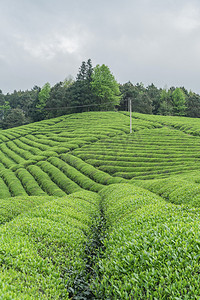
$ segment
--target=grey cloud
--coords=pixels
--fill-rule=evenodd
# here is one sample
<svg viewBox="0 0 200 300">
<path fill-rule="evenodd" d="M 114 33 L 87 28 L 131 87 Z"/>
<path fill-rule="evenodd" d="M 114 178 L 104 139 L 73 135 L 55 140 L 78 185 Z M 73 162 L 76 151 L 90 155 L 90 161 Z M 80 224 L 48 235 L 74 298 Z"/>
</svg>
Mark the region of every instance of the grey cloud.
<svg viewBox="0 0 200 300">
<path fill-rule="evenodd" d="M 152 0 L 108 0 L 95 1 L 91 0 L 78 0 L 74 1 L 60 0 L 1 0 L 0 5 L 0 89 L 6 92 L 16 89 L 27 89 L 32 87 L 36 84 L 41 86 L 48 81 L 53 85 L 70 74 L 75 76 L 82 61 L 91 58 L 94 65 L 104 63 L 108 65 L 118 80 L 123 83 L 129 80 L 134 83 L 142 81 L 146 85 L 154 83 L 162 88 L 165 84 L 169 85 L 182 86 L 200 93 L 200 89 L 198 81 L 200 66 L 199 52 L 200 48 L 200 5 L 199 1 L 173 0 L 164 1 Z"/>
</svg>

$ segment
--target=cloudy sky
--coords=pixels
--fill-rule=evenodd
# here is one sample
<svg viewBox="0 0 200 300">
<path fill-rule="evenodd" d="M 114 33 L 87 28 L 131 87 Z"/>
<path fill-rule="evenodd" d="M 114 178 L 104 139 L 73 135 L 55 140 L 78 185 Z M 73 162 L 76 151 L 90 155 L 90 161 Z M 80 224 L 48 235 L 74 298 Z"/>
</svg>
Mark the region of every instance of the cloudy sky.
<svg viewBox="0 0 200 300">
<path fill-rule="evenodd" d="M 5 93 L 20 90 L 30 89 L 35 85 L 42 86 L 47 82 L 53 85 L 71 75 L 75 78 L 82 61 L 92 58 L 93 67 L 97 64 L 107 64 L 119 83 L 124 83 L 130 80 L 132 83 L 143 82 L 145 86 L 154 83 L 157 87 L 184 86 L 188 89 L 200 93 L 200 1 L 189 0 L 84 0 L 0 0 L 0 89 Z"/>
</svg>

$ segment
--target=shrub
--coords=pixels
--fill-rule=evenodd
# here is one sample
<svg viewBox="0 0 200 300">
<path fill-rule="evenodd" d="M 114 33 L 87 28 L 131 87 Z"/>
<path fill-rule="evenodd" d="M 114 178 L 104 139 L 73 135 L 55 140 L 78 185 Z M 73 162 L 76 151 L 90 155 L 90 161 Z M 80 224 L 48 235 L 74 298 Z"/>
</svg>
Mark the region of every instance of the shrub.
<svg viewBox="0 0 200 300">
<path fill-rule="evenodd" d="M 172 204 L 168 204 L 159 197 L 154 194 L 130 185 L 112 185 L 103 189 L 100 193 L 103 198 L 103 206 L 109 226 L 106 233 L 106 238 L 104 243 L 105 251 L 99 261 L 95 269 L 97 273 L 93 283 L 93 288 L 95 295 L 98 299 L 189 299 L 197 299 L 200 293 L 199 282 L 200 278 L 198 260 L 200 231 L 199 230 L 199 210 L 192 209 L 182 206 L 176 206 Z"/>
<path fill-rule="evenodd" d="M 35 179 L 39 185 L 48 195 L 52 195 L 60 197 L 62 197 L 66 195 L 66 193 L 59 188 L 50 178 L 45 172 L 41 170 L 39 166 L 33 165 L 29 165 L 27 168 L 27 169 Z"/>
<path fill-rule="evenodd" d="M 16 196 L 27 195 L 27 194 L 22 185 L 19 179 L 15 176 L 14 172 L 13 172 L 10 170 L 5 169 L 0 172 L 0 175 L 8 187 L 9 190 L 11 194 L 11 196 Z"/>
</svg>

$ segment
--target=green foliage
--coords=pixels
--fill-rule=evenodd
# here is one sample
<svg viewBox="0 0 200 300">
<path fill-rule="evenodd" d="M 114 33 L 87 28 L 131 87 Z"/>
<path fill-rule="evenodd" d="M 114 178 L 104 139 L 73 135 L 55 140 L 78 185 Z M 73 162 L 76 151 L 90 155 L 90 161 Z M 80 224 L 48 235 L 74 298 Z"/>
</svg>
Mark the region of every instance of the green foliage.
<svg viewBox="0 0 200 300">
<path fill-rule="evenodd" d="M 50 92 L 51 88 L 50 84 L 47 82 L 42 88 L 38 95 L 38 99 L 39 103 L 36 106 L 37 109 L 41 112 L 46 105 L 46 103 L 50 96 Z"/>
<path fill-rule="evenodd" d="M 7 185 L 1 177 L 0 179 L 0 199 L 12 197 L 11 196 L 9 189 Z M 3 169 L 1 166 L 1 170 Z"/>
<path fill-rule="evenodd" d="M 173 106 L 171 96 L 171 90 L 168 90 L 164 89 L 161 91 L 160 100 L 160 104 L 158 110 L 158 114 L 165 115 L 173 115 Z"/>
<path fill-rule="evenodd" d="M 108 110 L 112 109 L 117 105 L 119 105 L 121 96 L 120 95 L 119 85 L 118 84 L 113 75 L 107 66 L 103 64 L 102 66 L 98 65 L 95 67 L 93 71 L 91 84 L 93 93 L 96 97 L 96 104 L 99 104 L 100 109 L 104 109 Z"/>
<path fill-rule="evenodd" d="M 22 109 L 18 108 L 15 109 L 11 110 L 10 110 L 5 117 L 1 123 L 2 123 L 2 128 L 5 129 L 9 128 L 14 127 L 20 126 L 26 123 L 26 120 L 25 115 Z"/>
<path fill-rule="evenodd" d="M 151 114 L 153 109 L 153 103 L 151 98 L 155 97 L 159 97 L 151 94 L 153 94 L 150 90 L 146 90 L 142 84 L 136 84 L 135 86 L 130 82 L 129 82 L 122 85 L 120 86 L 120 90 L 122 94 L 122 96 L 120 106 L 120 110 L 124 110 L 128 111 L 129 109 L 129 100 L 133 101 L 132 102 L 132 111 L 138 112 L 147 113 Z M 153 90 L 153 87 L 150 88 Z"/>
<path fill-rule="evenodd" d="M 92 193 L 82 193 L 81 195 L 77 193 L 72 196 L 54 201 L 42 200 L 39 206 L 19 216 L 12 221 L 0 227 L 1 247 L 0 259 L 3 264 L 3 268 L 1 268 L 1 282 L 0 297 L 3 299 L 69 299 L 76 296 L 77 292 L 73 290 L 75 283 L 82 278 L 82 284 L 86 282 L 87 278 L 85 256 L 85 247 L 87 239 L 87 235 L 90 232 L 91 218 L 96 213 L 97 209 L 95 204 L 98 197 Z M 34 198 L 31 203 L 24 204 L 24 211 L 35 206 L 38 198 Z M 13 208 L 16 212 L 13 216 L 18 215 L 17 206 L 21 204 L 19 200 Z M 92 203 L 85 201 L 88 197 Z"/>
<path fill-rule="evenodd" d="M 93 69 L 91 59 L 90 60 L 89 58 L 87 62 L 83 61 L 80 68 L 75 82 L 69 87 L 67 95 L 70 100 L 70 104 L 67 104 L 72 107 L 69 110 L 70 113 L 75 112 L 82 112 L 90 110 L 96 110 L 95 105 L 93 108 L 92 106 L 94 103 L 94 97 L 91 86 L 92 77 Z"/>
<path fill-rule="evenodd" d="M 194 181 L 191 180 L 191 177 L 192 173 L 187 173 L 184 175 L 179 175 L 171 176 L 170 178 L 157 180 L 141 181 L 138 184 L 138 185 L 147 189 L 154 193 L 159 195 L 161 196 L 168 201 L 169 201 L 176 204 L 185 204 L 189 206 L 196 207 L 200 207 L 200 189 L 199 184 L 197 184 L 194 179 Z M 197 179 L 197 175 L 195 172 L 195 179 Z"/>
<path fill-rule="evenodd" d="M 37 163 L 37 167 L 38 165 L 44 172 L 48 174 L 54 183 L 62 190 L 66 193 L 69 194 L 78 191 L 82 190 L 81 189 L 75 182 L 70 179 L 61 171 L 50 163 L 46 161 L 45 162 L 41 162 Z"/>
<path fill-rule="evenodd" d="M 159 116 L 136 113 L 132 113 L 133 134 L 129 135 L 129 114 L 125 112 L 89 112 L 78 114 L 68 115 L 0 132 L 0 232 L 1 244 L 0 259 L 2 263 L 0 287 L 0 298 L 5 299 L 163 299 L 199 299 L 199 266 L 198 261 L 200 188 L 199 161 L 200 132 L 198 119 L 179 117 Z M 142 84 L 137 84 L 137 91 L 143 95 L 147 91 Z M 156 88 L 150 87 L 153 98 L 158 100 Z M 176 88 L 170 90 L 170 100 Z"/>
<path fill-rule="evenodd" d="M 19 178 L 22 184 L 28 195 L 35 196 L 45 195 L 46 193 L 43 191 L 34 178 L 26 169 L 20 168 L 18 169 L 17 169 L 15 173 L 18 178 Z"/>
<path fill-rule="evenodd" d="M 61 158 L 70 165 L 77 169 L 82 173 L 89 177 L 91 179 L 98 183 L 104 185 L 102 184 L 106 185 L 110 183 L 113 183 L 113 179 L 111 175 L 104 173 L 106 172 L 101 171 L 86 163 L 82 160 L 81 159 L 69 154 L 64 154 L 60 156 L 62 157 Z M 123 181 L 123 179 L 121 179 L 119 180 Z"/>
<path fill-rule="evenodd" d="M 24 213 L 37 206 L 49 201 L 53 200 L 53 197 L 48 197 L 24 196 L 10 198 L 10 195 L 7 195 L 7 197 L 3 197 L 6 199 L 1 199 L 0 202 L 0 225 L 4 224 L 7 222 L 9 222 L 15 218 L 19 215 Z"/>
<path fill-rule="evenodd" d="M 184 115 L 186 107 L 186 97 L 182 89 L 178 88 L 177 88 L 173 91 L 172 95 L 173 105 L 174 115 Z"/>
<path fill-rule="evenodd" d="M 43 190 L 49 195 L 57 196 L 58 197 L 62 197 L 66 195 L 66 193 L 59 188 L 50 178 L 45 172 L 41 170 L 39 166 L 33 165 L 31 165 L 27 167 L 27 169 L 35 179 Z"/>
<path fill-rule="evenodd" d="M 8 101 L 5 101 L 3 96 L 1 92 L 0 94 L 0 119 L 3 120 L 8 114 L 11 107 L 10 106 Z"/>
<path fill-rule="evenodd" d="M 0 176 L 4 181 L 8 187 L 11 194 L 11 196 L 22 196 L 26 195 L 27 197 L 27 194 L 22 185 L 20 181 L 11 170 L 5 169 L 0 171 Z"/>
<path fill-rule="evenodd" d="M 197 261 L 199 249 L 199 210 L 167 204 L 163 200 L 157 196 L 144 190 L 128 185 L 114 185 L 106 188 L 101 191 L 103 198 L 103 206 L 109 226 L 104 243 L 105 249 L 104 255 L 99 261 L 96 267 L 97 274 L 93 284 L 93 288 L 95 295 L 98 299 L 176 299 L 182 298 L 187 299 L 198 298 L 200 292 L 199 285 L 199 265 Z"/>
<path fill-rule="evenodd" d="M 69 178 L 74 182 L 75 182 L 81 187 L 86 190 L 97 192 L 101 189 L 102 189 L 103 185 L 95 182 L 87 176 L 83 174 L 75 168 L 71 166 L 62 160 L 55 158 L 51 157 L 53 158 L 49 158 L 48 161 L 59 169 Z M 64 156 L 66 162 L 66 155 L 65 157 Z"/>
<path fill-rule="evenodd" d="M 186 116 L 195 118 L 199 118 L 200 116 L 200 96 L 198 94 L 190 92 L 187 98 L 186 99 Z"/>
</svg>

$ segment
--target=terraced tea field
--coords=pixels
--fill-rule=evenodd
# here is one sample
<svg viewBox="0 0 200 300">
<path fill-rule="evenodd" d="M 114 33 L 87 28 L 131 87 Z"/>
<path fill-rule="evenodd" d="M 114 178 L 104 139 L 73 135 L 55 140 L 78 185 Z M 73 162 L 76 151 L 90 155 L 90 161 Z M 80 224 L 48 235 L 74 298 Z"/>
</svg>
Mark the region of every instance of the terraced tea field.
<svg viewBox="0 0 200 300">
<path fill-rule="evenodd" d="M 199 259 L 200 221 L 199 217 L 200 205 L 200 121 L 196 119 L 145 115 L 133 113 L 133 133 L 129 134 L 129 115 L 125 112 L 90 112 L 86 113 L 69 115 L 2 131 L 0 133 L 0 236 L 1 240 L 0 259 L 1 264 L 0 299 L 200 299 L 200 263 Z"/>
</svg>

